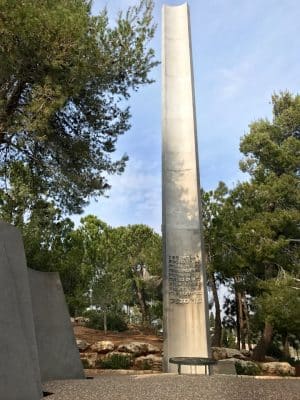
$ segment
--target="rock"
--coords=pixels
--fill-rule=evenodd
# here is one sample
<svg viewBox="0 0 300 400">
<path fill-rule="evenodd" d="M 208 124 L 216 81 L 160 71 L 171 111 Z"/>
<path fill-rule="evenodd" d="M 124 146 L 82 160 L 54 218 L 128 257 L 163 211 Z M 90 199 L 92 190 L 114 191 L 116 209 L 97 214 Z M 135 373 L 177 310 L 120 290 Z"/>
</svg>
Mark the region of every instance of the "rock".
<svg viewBox="0 0 300 400">
<path fill-rule="evenodd" d="M 240 353 L 246 357 L 251 357 L 253 352 L 250 350 L 243 349 L 239 351 L 242 352 Z"/>
<path fill-rule="evenodd" d="M 145 344 L 147 345 L 147 353 L 150 354 L 160 353 L 161 352 L 160 348 L 156 346 L 149 343 Z"/>
<path fill-rule="evenodd" d="M 278 359 L 275 358 L 270 356 L 265 356 L 265 362 L 278 362 Z"/>
<path fill-rule="evenodd" d="M 212 358 L 216 360 L 219 360 L 231 358 L 242 359 L 246 359 L 246 357 L 242 354 L 240 350 L 230 348 L 218 347 L 212 347 Z"/>
<path fill-rule="evenodd" d="M 219 360 L 226 359 L 227 357 L 227 349 L 222 347 L 212 347 L 212 358 L 215 360 Z"/>
<path fill-rule="evenodd" d="M 269 362 L 265 363 L 261 363 L 260 366 L 263 373 L 269 375 L 290 376 L 295 376 L 295 368 L 291 366 L 288 362 Z"/>
<path fill-rule="evenodd" d="M 151 353 L 159 353 L 160 349 L 152 344 L 140 342 L 132 342 L 130 343 L 120 344 L 118 347 L 118 351 L 121 352 L 125 352 L 133 354 L 137 356 L 141 355 L 145 355 Z"/>
<path fill-rule="evenodd" d="M 95 368 L 97 360 L 98 355 L 96 354 L 98 353 L 82 353 L 80 358 L 84 366 L 84 368 Z"/>
<path fill-rule="evenodd" d="M 226 348 L 227 358 L 237 358 L 235 359 L 245 360 L 246 358 L 241 352 L 240 350 L 230 348 Z"/>
<path fill-rule="evenodd" d="M 105 354 L 114 350 L 115 346 L 113 342 L 109 341 L 99 341 L 95 343 L 91 346 L 91 348 L 92 350 L 98 353 Z"/>
<path fill-rule="evenodd" d="M 145 370 L 149 369 L 157 371 L 161 371 L 162 369 L 162 357 L 157 355 L 149 354 L 150 355 L 137 357 L 134 361 L 134 367 L 141 370 Z"/>
<path fill-rule="evenodd" d="M 87 342 L 87 341 L 79 339 L 76 339 L 76 343 L 79 350 L 81 352 L 85 351 L 90 345 L 91 344 Z"/>
</svg>

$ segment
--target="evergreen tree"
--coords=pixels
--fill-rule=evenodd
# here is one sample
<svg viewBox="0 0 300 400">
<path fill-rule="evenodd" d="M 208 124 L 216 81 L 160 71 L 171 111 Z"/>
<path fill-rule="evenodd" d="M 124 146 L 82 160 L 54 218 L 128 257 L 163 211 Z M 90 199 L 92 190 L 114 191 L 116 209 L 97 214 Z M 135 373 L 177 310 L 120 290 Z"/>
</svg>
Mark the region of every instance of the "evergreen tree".
<svg viewBox="0 0 300 400">
<path fill-rule="evenodd" d="M 91 196 L 102 195 L 109 187 L 106 174 L 122 173 L 127 159 L 126 155 L 119 160 L 112 159 L 118 137 L 129 129 L 130 110 L 126 104 L 132 91 L 152 82 L 148 74 L 155 65 L 153 50 L 148 48 L 148 41 L 153 37 L 155 28 L 152 22 L 153 0 L 141 0 L 139 4 L 118 15 L 115 26 L 111 27 L 106 9 L 97 16 L 91 15 L 91 2 L 84 0 L 60 0 L 52 1 L 40 0 L 37 5 L 36 0 L 0 0 L 0 33 L 1 37 L 0 56 L 0 180 L 2 192 L 6 192 L 11 183 L 11 171 L 16 170 L 15 163 L 22 164 L 29 178 L 26 183 L 30 193 L 52 199 L 64 211 L 79 212 Z"/>
</svg>

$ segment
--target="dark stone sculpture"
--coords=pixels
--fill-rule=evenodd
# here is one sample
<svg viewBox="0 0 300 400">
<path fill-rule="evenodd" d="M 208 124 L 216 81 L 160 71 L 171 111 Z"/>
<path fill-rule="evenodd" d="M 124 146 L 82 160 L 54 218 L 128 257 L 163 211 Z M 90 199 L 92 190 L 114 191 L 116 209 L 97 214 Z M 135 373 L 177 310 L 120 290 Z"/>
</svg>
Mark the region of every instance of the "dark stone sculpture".
<svg viewBox="0 0 300 400">
<path fill-rule="evenodd" d="M 58 275 L 33 271 L 28 273 L 22 239 L 18 229 L 0 220 L 0 354 L 1 358 L 0 367 L 0 400 L 38 400 L 43 397 L 42 386 L 42 381 L 57 379 L 84 378 L 84 374 L 75 341 L 60 281 Z"/>
<path fill-rule="evenodd" d="M 29 280 L 29 284 L 31 292 L 33 313 L 41 377 L 42 382 L 51 380 L 68 379 L 83 379 L 84 375 L 79 353 L 75 340 L 68 310 L 59 276 L 57 272 L 44 272 L 28 269 Z"/>
</svg>

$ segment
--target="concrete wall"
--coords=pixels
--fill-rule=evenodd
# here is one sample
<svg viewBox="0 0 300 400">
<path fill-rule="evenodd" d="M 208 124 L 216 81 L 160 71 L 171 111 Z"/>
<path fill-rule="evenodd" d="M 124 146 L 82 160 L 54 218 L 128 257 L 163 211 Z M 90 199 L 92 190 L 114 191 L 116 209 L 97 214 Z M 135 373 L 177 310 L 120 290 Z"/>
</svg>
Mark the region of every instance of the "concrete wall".
<svg viewBox="0 0 300 400">
<path fill-rule="evenodd" d="M 176 371 L 176 365 L 168 364 L 169 357 L 205 357 L 209 356 L 208 335 L 208 316 L 206 278 L 203 253 L 202 228 L 200 202 L 199 168 L 197 142 L 192 63 L 188 5 L 184 4 L 179 6 L 163 6 L 162 46 L 162 114 L 163 146 L 162 163 L 163 221 L 162 228 L 164 247 L 164 287 L 163 291 L 164 301 L 164 370 L 169 372 Z M 188 373 L 202 372 L 202 368 L 183 367 L 183 372 Z"/>
<path fill-rule="evenodd" d="M 21 236 L 17 229 L 1 221 L 0 222 L 0 358 L 0 400 L 37 400 L 42 398 L 42 392 L 35 333 L 32 310 L 31 297 L 28 282 L 28 277 L 25 257 L 22 240 Z"/>
<path fill-rule="evenodd" d="M 77 379 L 84 378 L 84 373 L 78 349 L 76 345 L 74 334 L 60 279 L 58 273 L 54 272 L 39 272 L 28 268 L 29 282 L 31 292 L 33 312 L 41 376 L 42 382 L 51 380 L 62 379 Z"/>
</svg>

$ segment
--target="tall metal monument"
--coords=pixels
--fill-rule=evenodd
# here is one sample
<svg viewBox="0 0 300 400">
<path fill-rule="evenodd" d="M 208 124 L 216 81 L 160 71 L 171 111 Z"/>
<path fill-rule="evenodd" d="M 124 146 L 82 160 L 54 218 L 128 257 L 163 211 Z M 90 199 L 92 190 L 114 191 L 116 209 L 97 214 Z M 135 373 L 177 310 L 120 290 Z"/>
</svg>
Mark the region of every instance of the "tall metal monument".
<svg viewBox="0 0 300 400">
<path fill-rule="evenodd" d="M 168 363 L 169 357 L 209 357 L 209 351 L 208 311 L 205 266 L 204 268 L 200 194 L 199 170 L 192 63 L 188 4 L 178 6 L 163 5 L 162 52 L 162 85 L 163 161 L 162 181 L 163 203 L 163 223 L 162 227 L 164 244 L 164 286 L 163 290 L 164 302 L 164 370 L 169 373 L 176 370 L 176 366 Z M 182 368 L 183 373 L 198 373 L 203 371 L 203 367 L 193 367 L 187 366 Z"/>
</svg>

